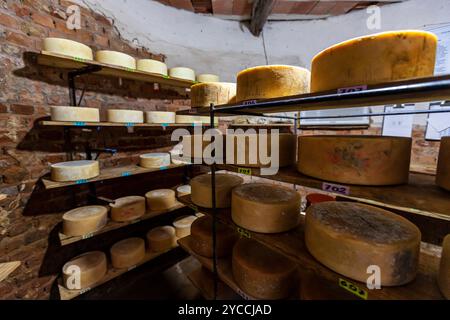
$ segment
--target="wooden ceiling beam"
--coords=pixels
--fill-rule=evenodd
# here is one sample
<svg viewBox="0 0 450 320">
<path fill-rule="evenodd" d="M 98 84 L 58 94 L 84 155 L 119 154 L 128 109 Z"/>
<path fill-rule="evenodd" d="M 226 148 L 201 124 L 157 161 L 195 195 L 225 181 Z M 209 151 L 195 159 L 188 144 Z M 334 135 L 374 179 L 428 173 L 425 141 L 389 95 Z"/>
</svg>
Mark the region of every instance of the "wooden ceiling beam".
<svg viewBox="0 0 450 320">
<path fill-rule="evenodd" d="M 275 0 L 254 0 L 252 10 L 250 25 L 250 31 L 254 36 L 258 37 L 263 29 L 268 17 L 272 10 L 275 4 Z"/>
</svg>

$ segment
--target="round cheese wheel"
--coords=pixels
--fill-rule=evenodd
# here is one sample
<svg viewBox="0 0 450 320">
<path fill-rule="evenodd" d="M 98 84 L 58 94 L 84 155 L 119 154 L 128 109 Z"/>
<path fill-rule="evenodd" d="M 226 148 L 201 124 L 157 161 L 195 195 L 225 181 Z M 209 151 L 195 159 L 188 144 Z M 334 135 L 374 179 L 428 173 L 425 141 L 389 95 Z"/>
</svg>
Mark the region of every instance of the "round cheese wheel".
<svg viewBox="0 0 450 320">
<path fill-rule="evenodd" d="M 293 229 L 299 224 L 300 214 L 301 197 L 299 193 L 294 190 L 285 187 L 272 184 L 258 183 L 250 183 L 241 185 L 233 189 L 232 194 L 232 218 L 235 224 L 246 229 L 256 232 L 263 233 L 278 233 L 287 231 Z"/>
<path fill-rule="evenodd" d="M 128 197 L 123 197 L 115 200 L 114 203 L 110 203 L 111 213 L 111 218 L 113 221 L 120 222 L 132 221 L 137 219 L 143 216 L 146 212 L 146 198 L 139 196 L 126 196 Z"/>
<path fill-rule="evenodd" d="M 211 103 L 215 105 L 228 104 L 232 98 L 234 98 L 236 94 L 236 83 L 209 82 L 201 83 L 191 86 L 191 107 L 210 107 Z"/>
<path fill-rule="evenodd" d="M 436 184 L 441 187 L 449 191 L 450 191 L 450 136 L 442 137 L 441 141 L 437 167 L 436 178 Z"/>
<path fill-rule="evenodd" d="M 219 82 L 220 80 L 219 76 L 218 75 L 210 74 L 199 74 L 201 75 L 197 75 L 196 78 L 197 82 Z"/>
<path fill-rule="evenodd" d="M 173 225 L 176 230 L 176 234 L 177 238 L 181 238 L 189 236 L 191 232 L 191 227 L 192 223 L 198 218 L 195 216 L 184 216 L 177 218 L 173 223 Z"/>
<path fill-rule="evenodd" d="M 166 76 L 168 75 L 168 70 L 166 64 L 160 61 L 151 59 L 138 59 L 136 65 L 138 70 L 151 73 L 160 74 Z"/>
<path fill-rule="evenodd" d="M 450 300 L 450 235 L 447 235 L 444 239 L 442 246 L 442 255 L 441 257 L 438 277 L 438 282 L 440 289 L 442 293 L 446 299 Z"/>
<path fill-rule="evenodd" d="M 96 177 L 100 174 L 99 163 L 98 161 L 90 160 L 81 160 L 77 161 L 73 161 L 57 163 L 51 165 L 51 180 L 61 182 L 75 181 L 89 179 Z"/>
<path fill-rule="evenodd" d="M 236 98 L 237 102 L 252 100 L 256 100 L 274 98 L 301 94 L 309 92 L 310 78 L 310 72 L 306 69 L 294 66 L 280 65 L 268 65 L 255 67 L 244 70 L 238 73 L 237 78 L 237 93 Z"/>
<path fill-rule="evenodd" d="M 148 111 L 146 112 L 145 113 L 145 119 L 146 123 L 155 124 L 171 124 L 175 123 L 176 116 L 175 112 L 171 112 L 153 111 Z"/>
<path fill-rule="evenodd" d="M 112 246 L 110 250 L 112 266 L 117 269 L 129 268 L 130 267 L 135 266 L 143 260 L 145 256 L 145 241 L 140 238 L 129 238 L 120 241 L 116 243 Z"/>
<path fill-rule="evenodd" d="M 231 195 L 232 189 L 243 183 L 244 180 L 239 176 L 219 173 L 215 174 L 215 188 L 216 208 L 226 208 L 231 206 Z M 191 189 L 191 199 L 193 203 L 201 207 L 212 208 L 212 198 L 211 175 L 207 174 L 203 174 L 194 178 L 190 181 Z"/>
<path fill-rule="evenodd" d="M 101 50 L 96 52 L 95 56 L 95 60 L 102 63 L 118 66 L 132 69 L 136 69 L 136 59 L 131 56 L 120 52 L 105 50 Z"/>
<path fill-rule="evenodd" d="M 181 197 L 183 196 L 190 195 L 191 193 L 191 186 L 189 185 L 183 185 L 178 187 L 177 187 L 176 191 L 177 195 L 177 197 Z"/>
<path fill-rule="evenodd" d="M 422 31 L 402 30 L 404 31 L 385 32 L 352 39 L 335 45 L 326 49 L 315 56 L 312 61 L 311 92 L 323 91 L 360 85 L 371 85 L 381 83 L 414 78 L 432 76 L 434 72 L 437 43 L 437 37 L 429 32 Z"/>
<path fill-rule="evenodd" d="M 146 193 L 145 195 L 147 202 L 148 207 L 151 211 L 168 210 L 172 208 L 177 204 L 175 191 L 170 189 L 157 189 L 159 190 L 154 190 Z"/>
<path fill-rule="evenodd" d="M 47 52 L 59 54 L 74 57 L 90 60 L 93 60 L 93 52 L 90 47 L 80 43 L 70 40 L 59 38 L 45 38 L 43 42 L 43 50 Z"/>
<path fill-rule="evenodd" d="M 183 124 L 205 124 L 209 125 L 210 123 L 210 117 L 206 116 L 200 116 L 180 115 L 176 115 L 176 123 Z M 219 123 L 219 119 L 220 118 L 216 117 L 214 119 L 214 123 L 217 125 Z"/>
<path fill-rule="evenodd" d="M 51 121 L 58 121 L 81 122 L 100 122 L 100 114 L 98 109 L 94 108 L 79 107 L 65 106 L 51 106 Z"/>
<path fill-rule="evenodd" d="M 297 171 L 306 175 L 323 180 L 358 185 L 391 185 L 407 183 L 408 181 L 411 150 L 411 138 L 397 137 L 365 136 L 299 136 Z"/>
<path fill-rule="evenodd" d="M 107 120 L 108 122 L 117 123 L 143 123 L 144 121 L 144 115 L 143 111 L 131 110 L 109 109 L 111 110 L 107 110 Z"/>
<path fill-rule="evenodd" d="M 196 253 L 201 256 L 209 258 L 213 258 L 213 238 L 212 234 L 213 226 L 213 218 L 204 215 L 193 222 L 191 228 L 191 234 L 190 241 L 191 249 Z M 237 239 L 237 234 L 232 229 L 225 225 L 218 222 L 216 225 L 216 254 L 217 258 L 223 258 L 229 256 L 231 253 L 233 246 Z"/>
<path fill-rule="evenodd" d="M 269 300 L 284 299 L 289 297 L 298 282 L 297 267 L 293 262 L 278 253 L 251 239 L 239 239 L 233 249 L 232 256 L 232 271 L 235 281 L 242 290 L 249 295 L 256 298 Z"/>
<path fill-rule="evenodd" d="M 77 289 L 79 290 L 88 288 L 92 285 L 97 283 L 103 279 L 107 271 L 107 259 L 105 254 L 99 250 L 85 253 L 74 258 L 65 264 L 62 269 L 64 286 L 70 290 Z M 76 283 L 74 275 L 79 271 L 80 273 L 80 280 L 79 287 Z"/>
<path fill-rule="evenodd" d="M 212 161 L 209 154 L 204 154 L 205 149 L 213 142 L 205 139 L 206 134 L 202 135 L 192 134 L 194 135 L 182 136 L 182 153 L 184 161 L 190 161 L 192 160 L 200 162 L 207 159 Z M 219 155 L 216 150 L 216 154 L 219 158 Z"/>
<path fill-rule="evenodd" d="M 421 233 L 416 226 L 404 218 L 391 212 L 367 205 L 357 203 L 332 201 L 315 204 L 308 208 L 306 212 L 305 233 L 305 242 L 310 253 L 320 262 L 334 271 L 352 279 L 365 283 L 370 276 L 367 272 L 369 266 L 378 266 L 381 271 L 381 286 L 396 286 L 406 284 L 415 278 L 418 268 L 418 262 L 420 250 Z"/>
<path fill-rule="evenodd" d="M 176 246 L 176 233 L 175 229 L 171 226 L 160 226 L 162 227 L 157 227 L 151 230 L 147 234 L 147 238 L 150 250 L 157 252 L 162 252 L 167 251 L 171 249 Z"/>
<path fill-rule="evenodd" d="M 177 67 L 169 69 L 169 76 L 175 78 L 187 80 L 195 81 L 196 77 L 195 75 L 195 71 L 189 68 L 183 67 Z"/>
<path fill-rule="evenodd" d="M 171 158 L 169 153 L 150 153 L 146 154 L 140 155 L 140 166 L 146 168 L 158 168 L 163 167 L 170 166 L 171 162 Z"/>
<path fill-rule="evenodd" d="M 67 236 L 80 236 L 88 234 L 99 230 L 105 226 L 107 222 L 107 217 L 108 211 L 105 207 L 101 206 L 84 206 L 69 211 L 64 214 L 62 218 L 63 220 L 63 234 Z"/>
</svg>

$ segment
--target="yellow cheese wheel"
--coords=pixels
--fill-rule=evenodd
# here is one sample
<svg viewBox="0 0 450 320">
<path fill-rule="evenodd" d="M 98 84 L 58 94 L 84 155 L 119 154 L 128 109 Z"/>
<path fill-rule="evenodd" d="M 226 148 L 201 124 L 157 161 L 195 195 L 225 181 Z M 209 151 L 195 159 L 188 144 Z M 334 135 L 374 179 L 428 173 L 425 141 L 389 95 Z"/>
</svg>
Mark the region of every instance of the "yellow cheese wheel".
<svg viewBox="0 0 450 320">
<path fill-rule="evenodd" d="M 437 38 L 433 33 L 422 31 L 405 30 L 401 31 L 385 32 L 357 38 L 340 43 L 326 49 L 315 56 L 312 61 L 311 92 L 323 91 L 360 85 L 371 85 L 381 83 L 414 78 L 432 76 L 434 72 L 437 43 Z"/>
<path fill-rule="evenodd" d="M 226 208 L 231 206 L 231 193 L 234 188 L 243 183 L 244 180 L 240 177 L 236 175 L 217 173 L 215 176 L 215 188 L 216 208 Z M 193 203 L 201 207 L 212 208 L 212 198 L 211 175 L 207 174 L 203 174 L 194 178 L 190 181 L 191 187 L 191 199 Z"/>
<path fill-rule="evenodd" d="M 407 183 L 408 181 L 411 150 L 411 139 L 402 137 L 358 136 L 300 136 L 298 140 L 298 171 L 306 175 L 323 180 L 358 185 L 391 185 Z"/>
<path fill-rule="evenodd" d="M 210 104 L 218 105 L 227 104 L 236 96 L 236 83 L 212 82 L 206 82 L 202 83 L 196 84 L 191 87 L 191 107 L 210 107 Z"/>
<path fill-rule="evenodd" d="M 176 116 L 175 112 L 152 111 L 151 111 L 147 111 L 146 113 L 145 111 L 145 121 L 146 123 L 155 124 L 171 124 L 175 123 Z"/>
<path fill-rule="evenodd" d="M 310 72 L 306 69 L 294 66 L 278 65 L 270 65 L 268 66 L 260 66 L 247 69 L 238 73 L 237 78 L 237 93 L 236 98 L 237 102 L 252 100 L 257 100 L 302 94 L 309 92 L 310 78 Z"/>
<path fill-rule="evenodd" d="M 155 168 L 166 167 L 171 165 L 171 158 L 169 153 L 150 153 L 146 154 L 140 155 L 140 166 L 146 168 Z"/>
<path fill-rule="evenodd" d="M 250 183 L 241 185 L 233 189 L 232 194 L 232 218 L 235 224 L 246 229 L 256 232 L 265 233 L 278 233 L 287 231 L 293 229 L 299 224 L 300 214 L 301 197 L 299 193 L 292 189 L 285 187 L 272 184 L 258 183 Z"/>
<path fill-rule="evenodd" d="M 152 73 L 159 74 L 166 76 L 168 75 L 168 70 L 166 64 L 160 61 L 151 59 L 138 59 L 136 65 L 137 69 L 140 71 L 148 72 Z"/>
<path fill-rule="evenodd" d="M 177 238 L 181 238 L 189 236 L 191 232 L 191 227 L 192 223 L 198 218 L 195 216 L 184 216 L 177 218 L 173 223 L 173 225 L 176 231 L 176 236 Z"/>
<path fill-rule="evenodd" d="M 244 292 L 253 297 L 260 299 L 274 300 L 288 298 L 292 293 L 298 281 L 297 269 L 296 264 L 278 253 L 251 239 L 239 239 L 233 249 L 232 258 L 232 270 L 233 276 L 237 284 Z"/>
<path fill-rule="evenodd" d="M 191 193 L 191 186 L 189 185 L 183 185 L 178 187 L 177 186 L 176 193 L 178 198 L 183 196 L 190 195 Z"/>
<path fill-rule="evenodd" d="M 67 236 L 80 236 L 88 234 L 99 230 L 105 226 L 107 222 L 107 217 L 108 211 L 105 207 L 101 206 L 84 206 L 69 211 L 64 214 L 62 218 L 63 220 L 63 234 Z"/>
<path fill-rule="evenodd" d="M 85 59 L 89 60 L 93 60 L 93 52 L 91 48 L 81 43 L 76 42 L 71 40 L 59 38 L 45 38 L 43 42 L 43 50 L 46 52 L 54 53 L 63 55 Z"/>
<path fill-rule="evenodd" d="M 449 191 L 450 191 L 450 136 L 441 138 L 440 148 L 437 167 L 436 178 L 436 184 L 441 187 Z"/>
<path fill-rule="evenodd" d="M 450 300 L 450 235 L 447 235 L 444 239 L 442 246 L 442 255 L 441 257 L 438 277 L 438 282 L 440 289 L 442 293 L 446 299 Z"/>
<path fill-rule="evenodd" d="M 116 243 L 112 246 L 110 250 L 112 266 L 118 269 L 128 268 L 134 266 L 135 266 L 143 260 L 145 256 L 145 241 L 140 238 L 129 238 L 120 241 Z"/>
<path fill-rule="evenodd" d="M 176 123 L 183 124 L 205 124 L 209 125 L 210 123 L 210 117 L 206 116 L 200 116 L 180 115 L 176 115 Z M 219 119 L 220 118 L 216 117 L 214 119 L 214 123 L 217 125 L 219 123 Z"/>
<path fill-rule="evenodd" d="M 82 122 L 100 122 L 100 114 L 98 109 L 94 108 L 79 107 L 65 106 L 51 106 L 51 120 L 54 121 Z"/>
<path fill-rule="evenodd" d="M 144 114 L 142 111 L 132 110 L 110 109 L 108 110 L 107 111 L 107 120 L 108 122 L 117 123 L 143 123 L 144 121 Z"/>
<path fill-rule="evenodd" d="M 95 60 L 102 63 L 133 69 L 136 69 L 136 59 L 131 56 L 120 52 L 105 50 L 101 50 L 96 52 L 95 56 Z"/>
<path fill-rule="evenodd" d="M 220 80 L 219 76 L 218 75 L 210 74 L 199 74 L 201 75 L 197 75 L 196 78 L 197 82 L 219 82 Z"/>
<path fill-rule="evenodd" d="M 85 253 L 74 258 L 65 264 L 62 269 L 64 286 L 70 290 L 75 290 L 86 289 L 102 280 L 106 274 L 107 270 L 107 262 L 106 255 L 100 251 L 94 251 Z M 80 273 L 80 283 L 77 284 L 76 277 L 78 270 Z"/>
<path fill-rule="evenodd" d="M 172 208 L 177 204 L 175 191 L 170 189 L 157 189 L 146 193 L 145 195 L 147 202 L 148 207 L 151 211 L 168 210 Z"/>
<path fill-rule="evenodd" d="M 177 67 L 169 69 L 169 76 L 175 78 L 187 80 L 195 81 L 196 77 L 195 75 L 195 71 L 189 68 L 183 67 Z"/>
<path fill-rule="evenodd" d="M 305 233 L 305 242 L 310 253 L 321 263 L 336 272 L 352 279 L 366 283 L 370 275 L 367 271 L 369 266 L 378 266 L 381 271 L 381 286 L 396 286 L 405 284 L 413 280 L 417 274 L 420 249 L 421 233 L 416 226 L 404 218 L 385 210 L 363 204 L 348 202 L 338 202 L 334 201 L 315 204 L 309 207 L 306 212 Z"/>
<path fill-rule="evenodd" d="M 151 230 L 147 234 L 147 239 L 149 246 L 150 250 L 154 252 L 162 252 L 167 251 L 171 249 L 176 246 L 176 232 L 174 227 L 170 226 L 160 226 L 162 227 L 157 227 Z"/>
<path fill-rule="evenodd" d="M 77 161 L 73 161 L 57 163 L 51 165 L 51 180 L 61 182 L 75 181 L 89 179 L 96 177 L 100 174 L 99 163 L 98 161 L 90 160 L 81 160 Z"/>
<path fill-rule="evenodd" d="M 115 200 L 114 203 L 110 203 L 111 213 L 111 218 L 113 221 L 120 222 L 132 221 L 137 219 L 141 217 L 145 214 L 146 210 L 146 198 L 139 196 L 126 196 L 128 197 L 123 197 Z"/>
</svg>

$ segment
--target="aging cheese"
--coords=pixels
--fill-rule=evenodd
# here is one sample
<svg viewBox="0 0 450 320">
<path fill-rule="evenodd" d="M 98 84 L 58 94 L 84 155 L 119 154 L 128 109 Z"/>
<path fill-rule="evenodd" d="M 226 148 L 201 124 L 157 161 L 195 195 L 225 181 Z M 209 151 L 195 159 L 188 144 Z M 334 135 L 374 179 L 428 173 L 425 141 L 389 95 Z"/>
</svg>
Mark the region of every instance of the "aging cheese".
<svg viewBox="0 0 450 320">
<path fill-rule="evenodd" d="M 196 78 L 197 82 L 203 82 L 201 83 L 210 82 L 219 82 L 220 80 L 219 76 L 218 75 L 210 74 L 200 74 L 199 76 L 198 74 Z"/>
<path fill-rule="evenodd" d="M 247 69 L 238 73 L 237 78 L 237 93 L 236 98 L 237 102 L 252 100 L 256 100 L 280 97 L 301 94 L 309 92 L 310 78 L 310 72 L 306 69 L 294 66 L 278 65 L 271 65 L 267 66 L 260 66 Z"/>
<path fill-rule="evenodd" d="M 160 226 L 162 227 L 157 227 L 151 230 L 147 234 L 147 239 L 149 246 L 150 250 L 157 252 L 162 252 L 167 251 L 171 249 L 176 246 L 176 232 L 174 227 L 170 226 Z"/>
<path fill-rule="evenodd" d="M 252 231 L 262 233 L 278 233 L 287 231 L 296 227 L 299 223 L 300 213 L 301 197 L 299 193 L 294 190 L 281 186 L 271 184 L 259 183 L 251 183 L 249 184 L 244 184 L 233 189 L 232 194 L 232 220 L 239 226 Z"/>
<path fill-rule="evenodd" d="M 111 213 L 111 220 L 118 222 L 124 222 L 136 220 L 144 215 L 146 211 L 146 198 L 139 196 L 126 196 L 128 197 L 123 197 L 115 200 L 114 203 L 110 203 Z"/>
<path fill-rule="evenodd" d="M 183 67 L 177 67 L 169 69 L 169 76 L 175 78 L 187 80 L 195 81 L 196 77 L 195 75 L 195 71 L 189 68 Z"/>
<path fill-rule="evenodd" d="M 69 211 L 64 214 L 62 218 L 63 220 L 63 234 L 67 236 L 80 236 L 88 234 L 99 230 L 105 226 L 107 222 L 107 217 L 108 211 L 105 207 L 101 206 L 84 206 Z"/>
<path fill-rule="evenodd" d="M 123 67 L 125 68 L 136 69 L 136 59 L 131 56 L 120 52 L 105 50 L 101 50 L 96 52 L 95 59 L 96 61 L 107 64 Z"/>
<path fill-rule="evenodd" d="M 152 111 L 147 111 L 146 113 L 145 111 L 145 121 L 146 123 L 155 124 L 171 124 L 175 123 L 176 119 L 176 115 L 175 112 Z"/>
<path fill-rule="evenodd" d="M 102 280 L 106 274 L 107 270 L 107 262 L 106 255 L 100 251 L 93 251 L 85 253 L 74 258 L 65 264 L 62 269 L 64 286 L 70 290 L 79 290 L 88 288 L 92 285 Z M 73 276 L 73 275 L 80 270 L 80 283 L 78 284 Z"/>
<path fill-rule="evenodd" d="M 140 155 L 140 166 L 146 168 L 157 168 L 170 166 L 171 162 L 171 158 L 169 153 L 150 153 L 146 154 Z"/>
<path fill-rule="evenodd" d="M 298 162 L 297 167 L 299 172 L 312 177 L 324 180 L 349 184 L 366 185 L 391 185 L 407 183 L 408 181 L 411 150 L 411 139 L 400 137 L 360 136 L 300 136 L 298 140 Z"/>
<path fill-rule="evenodd" d="M 260 299 L 273 300 L 284 299 L 290 296 L 298 281 L 297 269 L 295 263 L 276 252 L 253 240 L 243 238 L 238 241 L 233 249 L 232 258 L 232 271 L 235 281 L 244 292 L 253 297 Z"/>
<path fill-rule="evenodd" d="M 206 116 L 200 116 L 180 115 L 176 115 L 176 123 L 183 124 L 205 124 L 209 125 L 210 123 L 210 117 Z M 215 116 L 214 120 L 214 124 L 217 125 L 219 122 L 219 118 Z"/>
<path fill-rule="evenodd" d="M 151 73 L 160 74 L 166 76 L 168 75 L 168 70 L 166 64 L 160 61 L 151 59 L 139 59 L 136 64 L 139 71 L 149 72 Z"/>
<path fill-rule="evenodd" d="M 450 191 L 450 135 L 441 139 L 439 155 L 436 176 L 436 184 L 441 187 L 449 191 Z"/>
<path fill-rule="evenodd" d="M 191 107 L 210 107 L 211 103 L 217 105 L 228 104 L 236 95 L 236 83 L 212 82 L 204 82 L 206 83 L 201 83 L 191 86 Z"/>
<path fill-rule="evenodd" d="M 132 110 L 110 109 L 111 110 L 107 110 L 107 120 L 108 122 L 117 123 L 143 123 L 144 121 L 144 114 L 142 111 Z"/>
<path fill-rule="evenodd" d="M 168 210 L 172 208 L 177 204 L 175 191 L 170 189 L 158 189 L 146 193 L 145 196 L 147 201 L 147 205 L 150 210 L 153 211 Z"/>
<path fill-rule="evenodd" d="M 191 186 L 189 185 L 183 185 L 178 187 L 177 186 L 176 193 L 178 198 L 183 196 L 190 195 L 191 193 Z"/>
<path fill-rule="evenodd" d="M 450 235 L 447 235 L 444 239 L 442 246 L 442 253 L 439 270 L 438 278 L 438 282 L 440 289 L 442 293 L 446 299 L 450 300 Z"/>
<path fill-rule="evenodd" d="M 206 135 L 200 135 L 195 134 L 191 135 L 183 136 L 182 143 L 182 153 L 184 161 L 189 161 L 193 160 L 200 163 L 204 160 L 212 161 L 211 156 L 212 147 L 207 150 L 211 151 L 204 154 L 204 153 L 211 144 L 214 139 L 210 135 L 209 138 L 212 141 L 207 141 Z M 215 154 L 217 158 L 221 159 L 220 150 L 215 150 Z M 222 153 L 223 156 L 223 150 Z"/>
<path fill-rule="evenodd" d="M 93 60 L 93 53 L 90 47 L 80 43 L 70 40 L 59 38 L 45 38 L 43 42 L 43 50 L 47 52 L 59 54 L 68 56 L 90 60 Z"/>
<path fill-rule="evenodd" d="M 198 218 L 195 216 L 184 216 L 177 218 L 173 223 L 173 225 L 176 230 L 176 236 L 177 238 L 181 238 L 189 236 L 191 232 L 191 227 L 192 223 Z"/>
<path fill-rule="evenodd" d="M 66 106 L 51 106 L 51 120 L 54 121 L 82 122 L 100 122 L 100 117 L 99 110 L 95 108 L 78 107 Z"/>
<path fill-rule="evenodd" d="M 140 238 L 127 238 L 129 239 L 122 240 L 116 243 L 112 246 L 110 250 L 112 266 L 118 269 L 128 268 L 134 266 L 135 266 L 143 260 L 145 256 L 145 241 Z"/>
<path fill-rule="evenodd" d="M 51 180 L 61 182 L 75 181 L 89 179 L 96 177 L 100 174 L 99 163 L 98 161 L 90 160 L 81 160 L 77 161 L 73 161 L 57 163 L 51 165 Z"/>
<path fill-rule="evenodd" d="M 418 268 L 421 234 L 418 228 L 403 217 L 381 209 L 367 205 L 355 203 L 334 201 L 318 203 L 309 207 L 306 213 L 305 232 L 305 242 L 310 253 L 320 262 L 334 271 L 352 279 L 366 283 L 368 276 L 367 270 L 369 266 L 378 266 L 381 271 L 381 286 L 396 286 L 406 284 L 415 278 Z"/>
<path fill-rule="evenodd" d="M 215 190 L 216 208 L 226 208 L 231 206 L 231 193 L 234 188 L 243 183 L 243 179 L 240 176 L 218 173 L 215 176 Z M 211 175 L 207 174 L 201 175 L 194 178 L 190 181 L 191 187 L 191 199 L 193 203 L 201 207 L 212 208 L 212 198 Z"/>
<path fill-rule="evenodd" d="M 385 32 L 353 39 L 338 44 L 326 49 L 315 56 L 312 61 L 311 91 L 316 92 L 362 85 L 371 85 L 381 83 L 414 78 L 432 76 L 434 72 L 437 43 L 437 37 L 431 33 L 423 31 L 402 30 L 404 31 Z"/>
</svg>

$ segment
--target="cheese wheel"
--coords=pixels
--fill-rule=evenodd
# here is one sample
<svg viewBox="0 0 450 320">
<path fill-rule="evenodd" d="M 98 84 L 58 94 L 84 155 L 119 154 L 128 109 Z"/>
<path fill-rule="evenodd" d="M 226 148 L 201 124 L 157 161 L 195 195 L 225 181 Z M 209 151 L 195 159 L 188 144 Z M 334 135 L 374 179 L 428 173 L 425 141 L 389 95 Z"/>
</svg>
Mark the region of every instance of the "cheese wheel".
<svg viewBox="0 0 450 320">
<path fill-rule="evenodd" d="M 369 266 L 378 266 L 381 271 L 381 286 L 396 286 L 405 284 L 413 280 L 417 274 L 420 249 L 421 233 L 416 226 L 404 218 L 388 211 L 367 205 L 349 202 L 338 202 L 334 201 L 315 204 L 308 208 L 306 212 L 305 233 L 305 242 L 310 253 L 321 263 L 336 272 L 352 279 L 366 283 L 369 276 L 367 272 Z"/>
<path fill-rule="evenodd" d="M 151 59 L 138 59 L 136 65 L 137 69 L 140 71 L 148 72 L 152 73 L 159 74 L 166 76 L 168 75 L 168 70 L 166 64 L 160 61 Z"/>
<path fill-rule="evenodd" d="M 175 123 L 176 116 L 175 112 L 171 112 L 153 111 L 148 111 L 146 112 L 145 113 L 145 121 L 146 123 L 155 124 L 171 124 Z"/>
<path fill-rule="evenodd" d="M 204 154 L 205 150 L 213 141 L 206 141 L 206 134 L 200 135 L 192 134 L 194 135 L 183 136 L 182 143 L 182 149 L 183 159 L 186 161 L 194 160 L 195 161 L 202 161 L 207 159 L 211 161 L 210 153 Z M 218 150 L 216 150 L 216 155 L 219 159 L 220 157 Z"/>
<path fill-rule="evenodd" d="M 191 107 L 210 107 L 211 103 L 215 105 L 227 104 L 235 97 L 236 93 L 236 84 L 232 83 L 212 82 L 205 83 L 201 83 L 191 86 Z"/>
<path fill-rule="evenodd" d="M 183 196 L 190 195 L 191 193 L 191 186 L 189 185 L 184 185 L 177 187 L 176 191 L 177 195 L 178 198 Z"/>
<path fill-rule="evenodd" d="M 238 73 L 237 78 L 237 93 L 236 98 L 237 102 L 252 100 L 256 100 L 274 98 L 309 93 L 310 77 L 310 72 L 306 69 L 294 66 L 280 65 L 270 65 L 268 66 L 260 66 L 247 69 Z"/>
<path fill-rule="evenodd" d="M 90 160 L 81 160 L 77 161 L 73 161 L 57 163 L 51 165 L 51 178 L 53 181 L 62 182 L 74 181 L 90 179 L 95 177 L 100 174 L 99 163 L 98 161 Z"/>
<path fill-rule="evenodd" d="M 180 115 L 176 115 L 176 123 L 185 124 L 205 124 L 209 125 L 210 123 L 210 117 L 206 116 L 200 116 Z M 219 119 L 220 118 L 216 117 L 214 119 L 214 123 L 217 125 L 219 123 Z"/>
<path fill-rule="evenodd" d="M 210 74 L 199 74 L 201 75 L 197 75 L 196 78 L 197 82 L 219 82 L 220 80 L 219 76 L 218 75 Z"/>
<path fill-rule="evenodd" d="M 105 50 L 101 50 L 96 52 L 95 56 L 95 60 L 102 63 L 133 69 L 136 69 L 136 59 L 131 56 L 120 52 Z"/>
<path fill-rule="evenodd" d="M 213 218 L 204 215 L 193 222 L 191 228 L 190 246 L 194 252 L 201 256 L 209 258 L 213 258 L 213 238 L 212 234 L 213 226 Z M 221 223 L 217 222 L 216 227 L 216 254 L 217 258 L 223 258 L 228 256 L 231 254 L 233 246 L 237 239 L 237 234 L 229 227 Z"/>
<path fill-rule="evenodd" d="M 218 173 L 215 176 L 215 188 L 216 208 L 226 208 L 231 206 L 231 195 L 232 189 L 243 183 L 244 181 L 241 177 L 234 175 Z M 212 198 L 211 175 L 207 174 L 203 174 L 194 178 L 190 181 L 191 187 L 191 199 L 193 203 L 201 207 L 212 208 Z"/>
<path fill-rule="evenodd" d="M 297 268 L 295 264 L 291 261 L 277 252 L 269 249 L 255 240 L 242 238 L 238 240 L 233 249 L 232 256 L 232 271 L 234 279 L 238 285 L 244 292 L 253 297 L 260 299 L 273 300 L 284 299 L 290 296 L 298 281 Z"/>
<path fill-rule="evenodd" d="M 233 189 L 232 194 L 232 218 L 235 224 L 246 229 L 256 232 L 263 233 L 278 233 L 287 231 L 293 229 L 299 224 L 300 214 L 301 197 L 299 193 L 294 190 L 285 187 L 272 184 L 258 183 L 250 183 L 244 184 Z"/>
<path fill-rule="evenodd" d="M 90 60 L 93 60 L 93 52 L 90 47 L 80 43 L 70 40 L 59 38 L 45 38 L 43 42 L 43 50 L 47 52 L 59 54 L 68 56 Z"/>
<path fill-rule="evenodd" d="M 173 225 L 176 231 L 176 234 L 177 238 L 181 238 L 189 236 L 191 232 L 191 227 L 192 223 L 198 218 L 195 216 L 184 216 L 177 218 L 173 223 Z"/>
<path fill-rule="evenodd" d="M 144 121 L 144 114 L 142 111 L 132 110 L 110 109 L 108 110 L 107 111 L 107 120 L 108 122 L 117 123 L 143 123 Z"/>
<path fill-rule="evenodd" d="M 444 239 L 442 246 L 442 255 L 441 257 L 438 277 L 438 282 L 440 289 L 442 293 L 446 299 L 450 300 L 450 235 L 447 235 Z"/>
<path fill-rule="evenodd" d="M 169 76 L 175 78 L 193 81 L 195 81 L 196 77 L 195 75 L 195 71 L 189 68 L 183 67 L 177 67 L 169 69 Z"/>
<path fill-rule="evenodd" d="M 323 180 L 358 185 L 391 185 L 407 183 L 408 181 L 411 150 L 411 138 L 397 137 L 363 136 L 299 136 L 297 171 L 306 175 Z"/>
<path fill-rule="evenodd" d="M 141 217 L 145 214 L 146 210 L 146 198 L 139 196 L 126 196 L 128 197 L 123 197 L 115 200 L 114 203 L 110 203 L 111 213 L 111 218 L 113 221 L 120 222 L 132 221 L 137 219 Z"/>
<path fill-rule="evenodd" d="M 436 184 L 441 187 L 449 191 L 450 191 L 450 136 L 441 138 L 440 148 L 437 167 L 436 178 Z"/>
<path fill-rule="evenodd" d="M 51 120 L 54 121 L 82 122 L 100 122 L 100 114 L 98 109 L 94 108 L 79 107 L 65 106 L 51 106 Z"/>
<path fill-rule="evenodd" d="M 171 165 L 171 158 L 169 153 L 150 153 L 146 154 L 140 155 L 140 166 L 146 168 L 155 168 L 166 167 Z"/>
<path fill-rule="evenodd" d="M 79 290 L 88 288 L 102 280 L 106 274 L 107 270 L 107 259 L 105 254 L 99 250 L 85 253 L 74 258 L 65 264 L 62 269 L 64 286 L 70 290 L 76 289 Z M 79 271 L 80 273 L 80 282 L 78 287 L 75 274 Z"/>
<path fill-rule="evenodd" d="M 112 266 L 117 269 L 129 268 L 130 267 L 135 266 L 143 260 L 145 256 L 145 242 L 143 239 L 134 237 L 122 240 L 116 243 L 112 246 L 110 250 Z"/>
<path fill-rule="evenodd" d="M 151 230 L 147 234 L 147 239 L 149 246 L 150 250 L 154 252 L 162 252 L 167 251 L 171 249 L 176 246 L 176 233 L 175 229 L 171 226 L 160 226 L 162 227 L 157 227 Z"/>
<path fill-rule="evenodd" d="M 151 211 L 168 210 L 174 207 L 177 203 L 176 198 L 175 191 L 170 189 L 157 189 L 159 190 L 154 190 L 146 193 L 145 195 L 147 202 L 148 207 Z"/>
<path fill-rule="evenodd" d="M 434 72 L 437 43 L 437 37 L 429 32 L 422 31 L 402 30 L 404 31 L 385 32 L 357 38 L 340 43 L 326 49 L 315 56 L 312 61 L 311 92 L 323 91 L 360 85 L 371 85 L 381 83 L 414 78 L 432 76 Z"/>
<path fill-rule="evenodd" d="M 62 230 L 64 235 L 69 236 L 80 236 L 88 234 L 99 230 L 105 226 L 107 222 L 107 217 L 108 211 L 105 207 L 101 206 L 84 206 L 69 211 L 64 214 L 62 218 L 63 220 L 63 226 Z"/>
</svg>

